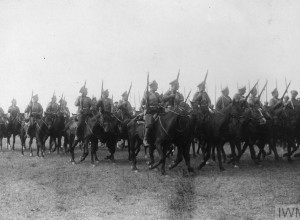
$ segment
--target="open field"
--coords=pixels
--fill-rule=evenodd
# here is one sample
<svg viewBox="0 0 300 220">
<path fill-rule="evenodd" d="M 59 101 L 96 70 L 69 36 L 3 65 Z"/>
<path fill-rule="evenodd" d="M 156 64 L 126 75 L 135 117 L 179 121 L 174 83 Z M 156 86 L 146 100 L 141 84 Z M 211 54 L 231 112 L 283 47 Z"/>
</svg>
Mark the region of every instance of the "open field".
<svg viewBox="0 0 300 220">
<path fill-rule="evenodd" d="M 46 155 L 45 159 L 30 157 L 27 149 L 25 156 L 21 156 L 19 143 L 18 141 L 14 152 L 4 148 L 0 156 L 0 186 L 1 190 L 0 199 L 0 219 L 154 219 L 274 219 L 274 204 L 281 204 L 300 203 L 300 161 L 296 159 L 291 165 L 285 160 L 276 163 L 272 156 L 263 161 L 261 166 L 255 166 L 251 160 L 248 151 L 242 159 L 239 168 L 234 168 L 230 165 L 225 164 L 226 172 L 219 172 L 217 164 L 211 164 L 196 172 L 196 176 L 187 176 L 184 163 L 182 163 L 172 171 L 167 170 L 167 176 L 161 176 L 160 172 L 147 169 L 143 152 L 139 153 L 138 164 L 139 172 L 132 172 L 127 157 L 127 151 L 117 151 L 115 155 L 116 160 L 115 164 L 103 159 L 108 153 L 106 148 L 99 148 L 98 155 L 101 160 L 95 167 L 91 166 L 89 156 L 82 164 L 70 165 L 69 160 L 69 155 L 52 153 Z M 200 156 L 192 159 L 192 163 L 195 167 L 200 161 Z M 76 159 L 82 153 L 77 148 Z M 278 149 L 281 155 L 282 150 Z"/>
</svg>

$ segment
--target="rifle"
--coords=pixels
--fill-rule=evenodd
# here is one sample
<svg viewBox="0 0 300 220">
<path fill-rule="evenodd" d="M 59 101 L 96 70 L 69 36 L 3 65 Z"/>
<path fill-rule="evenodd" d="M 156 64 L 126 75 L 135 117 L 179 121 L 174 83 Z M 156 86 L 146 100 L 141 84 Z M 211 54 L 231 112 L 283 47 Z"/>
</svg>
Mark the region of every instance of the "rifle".
<svg viewBox="0 0 300 220">
<path fill-rule="evenodd" d="M 285 91 L 280 99 L 282 101 L 285 95 L 288 90 L 289 87 L 291 83 L 291 80 L 287 86 L 286 85 L 286 90 Z"/>
<path fill-rule="evenodd" d="M 132 85 L 132 81 L 128 91 L 127 96 L 128 98 L 129 96 L 131 91 Z"/>
<path fill-rule="evenodd" d="M 268 82 L 267 80 L 259 95 L 258 98 L 260 101 L 260 98 L 268 83 Z"/>
<path fill-rule="evenodd" d="M 59 111 L 61 111 L 61 104 L 63 100 L 63 92 L 60 100 Z"/>
<path fill-rule="evenodd" d="M 100 99 L 104 98 L 102 97 L 103 95 L 103 81 L 102 79 L 101 91 L 101 95 Z"/>
<path fill-rule="evenodd" d="M 149 83 L 149 71 L 147 75 L 147 79 L 146 94 L 146 111 L 149 110 L 149 87 L 148 89 Z"/>
<path fill-rule="evenodd" d="M 249 92 L 245 98 L 246 101 L 250 95 L 250 94 L 254 88 L 255 88 L 259 81 L 258 79 L 257 81 L 250 91 Z"/>
<path fill-rule="evenodd" d="M 185 103 L 186 103 L 191 93 L 191 90 L 190 90 L 186 98 Z"/>
<path fill-rule="evenodd" d="M 82 94 L 80 102 L 80 106 L 82 112 L 83 109 L 83 94 Z M 83 87 L 84 89 L 86 86 L 86 79 Z"/>
<path fill-rule="evenodd" d="M 30 117 L 32 113 L 33 103 L 32 98 L 33 100 L 33 89 L 32 91 L 30 103 L 30 108 L 31 106 L 30 111 Z"/>
<path fill-rule="evenodd" d="M 206 83 L 206 82 L 208 74 L 208 68 L 207 70 L 204 81 L 204 86 Z"/>
</svg>

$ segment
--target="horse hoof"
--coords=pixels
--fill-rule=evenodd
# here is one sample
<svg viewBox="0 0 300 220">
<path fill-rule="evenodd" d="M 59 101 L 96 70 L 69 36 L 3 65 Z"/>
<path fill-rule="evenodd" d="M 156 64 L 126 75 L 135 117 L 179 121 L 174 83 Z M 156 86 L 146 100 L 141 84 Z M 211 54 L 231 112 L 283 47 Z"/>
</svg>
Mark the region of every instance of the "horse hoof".
<svg viewBox="0 0 300 220">
<path fill-rule="evenodd" d="M 137 172 L 138 170 L 136 166 L 133 166 L 131 167 L 132 171 Z"/>
<path fill-rule="evenodd" d="M 238 165 L 234 165 L 234 168 L 239 168 L 239 166 Z"/>
<path fill-rule="evenodd" d="M 34 156 L 32 155 L 34 154 L 30 153 L 30 157 Z"/>
</svg>

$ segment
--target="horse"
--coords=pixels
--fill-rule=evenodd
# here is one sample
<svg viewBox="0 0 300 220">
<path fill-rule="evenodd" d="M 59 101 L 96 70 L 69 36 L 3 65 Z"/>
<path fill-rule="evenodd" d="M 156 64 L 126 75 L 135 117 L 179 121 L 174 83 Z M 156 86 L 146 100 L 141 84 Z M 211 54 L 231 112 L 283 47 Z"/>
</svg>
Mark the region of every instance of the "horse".
<svg viewBox="0 0 300 220">
<path fill-rule="evenodd" d="M 245 142 L 242 150 L 238 156 L 238 161 L 246 150 L 247 146 L 249 146 L 251 158 L 256 165 L 260 164 L 258 158 L 254 149 L 254 145 L 256 144 L 260 151 L 259 155 L 264 154 L 264 147 L 267 143 L 270 148 L 274 153 L 276 161 L 280 159 L 279 158 L 275 144 L 274 137 L 272 120 L 267 117 L 268 116 L 263 114 L 262 109 L 254 107 L 246 109 L 243 115 L 244 119 L 244 122 L 242 126 L 242 137 Z"/>
<path fill-rule="evenodd" d="M 229 126 L 232 122 L 240 116 L 244 108 L 244 104 L 241 102 L 233 100 L 233 102 L 220 111 L 216 111 L 208 116 L 208 118 L 202 120 L 202 124 L 201 129 L 204 134 L 205 141 L 207 142 L 207 146 L 204 152 L 205 153 L 204 160 L 198 167 L 199 170 L 203 168 L 206 164 L 211 155 L 212 147 L 215 146 L 217 150 L 217 156 L 219 164 L 219 168 L 221 171 L 225 170 L 222 164 L 221 156 L 221 152 L 225 143 L 227 142 L 230 135 L 228 132 Z M 235 150 L 235 146 L 232 142 L 230 145 L 233 157 L 233 161 L 236 161 Z M 238 133 L 238 131 L 231 131 L 231 133 Z M 233 140 L 234 135 L 229 139 Z M 230 129 L 234 129 L 233 125 Z"/>
<path fill-rule="evenodd" d="M 4 116 L 0 117 L 0 147 L 2 151 L 2 142 L 3 138 L 7 137 L 7 122 L 8 120 L 6 115 L 2 115 Z M 7 147 L 8 149 L 8 144 Z"/>
<path fill-rule="evenodd" d="M 53 120 L 49 117 L 45 116 L 44 117 L 35 119 L 33 125 L 32 125 L 28 128 L 28 132 L 27 132 L 30 138 L 29 144 L 30 156 L 33 156 L 33 151 L 32 146 L 33 138 L 37 139 L 36 140 L 37 151 L 37 155 L 38 157 L 40 156 L 39 152 L 41 151 L 41 157 L 44 157 L 45 147 L 45 142 L 48 137 L 49 137 L 50 133 L 50 129 L 51 129 L 53 124 Z"/>
<path fill-rule="evenodd" d="M 18 134 L 20 136 L 22 148 L 24 147 L 24 140 L 21 139 L 23 138 L 21 135 L 21 130 L 24 129 L 24 122 L 25 116 L 24 118 L 24 113 L 18 113 L 16 117 L 10 117 L 7 128 L 7 145 L 10 146 L 11 146 L 10 141 L 11 136 L 13 137 L 13 141 L 12 150 L 14 150 L 15 144 L 15 138 Z"/>
<path fill-rule="evenodd" d="M 50 152 L 54 152 L 56 149 L 58 154 L 62 144 L 61 145 L 61 140 L 64 135 L 65 123 L 65 118 L 63 112 L 58 111 L 57 113 L 45 113 L 45 115 L 48 119 L 49 116 L 49 120 L 52 120 L 52 125 L 50 129 L 49 130 L 50 134 L 50 138 L 53 142 L 54 140 L 55 148 Z M 50 147 L 51 149 L 51 145 L 50 143 Z"/>
</svg>

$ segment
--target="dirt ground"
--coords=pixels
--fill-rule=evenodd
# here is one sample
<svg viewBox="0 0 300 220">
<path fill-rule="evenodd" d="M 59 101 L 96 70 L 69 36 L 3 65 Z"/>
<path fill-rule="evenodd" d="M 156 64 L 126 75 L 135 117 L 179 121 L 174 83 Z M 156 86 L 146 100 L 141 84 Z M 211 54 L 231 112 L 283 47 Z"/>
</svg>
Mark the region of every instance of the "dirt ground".
<svg viewBox="0 0 300 220">
<path fill-rule="evenodd" d="M 21 156 L 19 143 L 17 143 L 15 152 L 11 151 L 4 148 L 0 156 L 0 219 L 273 219 L 275 212 L 275 204 L 281 204 L 300 203 L 300 160 L 295 159 L 292 165 L 285 160 L 276 163 L 271 155 L 263 161 L 261 166 L 254 165 L 249 156 L 249 151 L 242 159 L 239 168 L 234 168 L 230 165 L 225 165 L 226 171 L 220 173 L 217 164 L 209 164 L 192 176 L 188 176 L 183 162 L 173 170 L 167 170 L 167 176 L 162 176 L 158 170 L 148 170 L 143 152 L 139 153 L 138 162 L 139 172 L 131 172 L 127 151 L 117 151 L 115 155 L 116 164 L 103 160 L 108 153 L 107 149 L 102 147 L 98 150 L 98 155 L 101 160 L 95 167 L 91 166 L 89 156 L 83 163 L 74 165 L 69 163 L 69 155 L 56 153 L 46 154 L 46 158 L 30 157 L 27 149 L 25 156 Z M 192 158 L 192 163 L 195 168 L 200 162 L 202 158 Z M 78 148 L 76 154 L 77 161 L 81 153 Z M 279 149 L 281 155 L 283 150 Z"/>
</svg>

